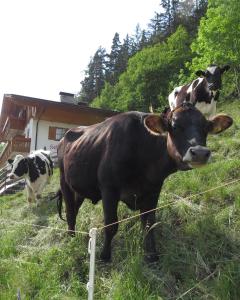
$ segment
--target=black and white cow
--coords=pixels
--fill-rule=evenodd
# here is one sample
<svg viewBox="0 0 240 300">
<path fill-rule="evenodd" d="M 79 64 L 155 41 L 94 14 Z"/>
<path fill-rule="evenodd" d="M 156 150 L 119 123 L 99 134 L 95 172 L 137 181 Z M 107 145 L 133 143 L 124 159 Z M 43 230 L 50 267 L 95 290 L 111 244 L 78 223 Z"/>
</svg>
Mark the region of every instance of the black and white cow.
<svg viewBox="0 0 240 300">
<path fill-rule="evenodd" d="M 195 74 L 199 77 L 188 84 L 181 86 L 175 88 L 168 97 L 169 103 L 171 110 L 175 109 L 179 105 L 184 102 L 190 102 L 194 105 L 208 118 L 214 116 L 216 113 L 216 103 L 219 97 L 221 86 L 222 88 L 222 75 L 225 71 L 229 70 L 230 66 L 226 65 L 222 67 L 213 64 L 208 66 L 206 70 L 198 70 Z"/>
<path fill-rule="evenodd" d="M 27 198 L 29 203 L 40 199 L 42 191 L 46 184 L 49 183 L 51 177 L 53 173 L 53 163 L 50 156 L 50 151 L 42 150 L 36 150 L 31 153 L 26 157 L 19 154 L 13 160 L 9 159 L 8 161 L 12 167 L 9 177 L 11 179 L 25 178 L 26 180 Z"/>
</svg>

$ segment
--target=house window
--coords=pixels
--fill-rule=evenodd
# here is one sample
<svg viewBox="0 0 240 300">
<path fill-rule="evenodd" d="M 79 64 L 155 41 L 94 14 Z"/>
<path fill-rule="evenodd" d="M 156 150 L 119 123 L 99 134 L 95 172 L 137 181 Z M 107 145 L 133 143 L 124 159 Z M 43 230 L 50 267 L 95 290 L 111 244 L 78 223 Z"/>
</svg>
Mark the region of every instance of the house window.
<svg viewBox="0 0 240 300">
<path fill-rule="evenodd" d="M 48 139 L 51 140 L 59 141 L 64 135 L 67 130 L 69 129 L 65 128 L 52 127 L 50 125 L 49 130 Z"/>
</svg>

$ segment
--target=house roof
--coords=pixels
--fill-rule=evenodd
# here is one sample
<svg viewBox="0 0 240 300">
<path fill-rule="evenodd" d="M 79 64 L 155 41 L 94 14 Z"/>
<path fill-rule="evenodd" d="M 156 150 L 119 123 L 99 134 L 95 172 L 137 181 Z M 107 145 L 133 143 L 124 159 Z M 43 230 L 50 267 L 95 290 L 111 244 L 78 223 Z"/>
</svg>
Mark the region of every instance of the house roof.
<svg viewBox="0 0 240 300">
<path fill-rule="evenodd" d="M 60 92 L 59 95 L 69 96 L 74 97 L 74 94 L 65 92 Z"/>
<path fill-rule="evenodd" d="M 36 109 L 35 117 L 36 119 L 51 120 L 61 122 L 74 123 L 79 120 L 79 114 L 83 115 L 83 113 L 86 115 L 94 115 L 97 121 L 101 120 L 106 117 L 109 117 L 118 113 L 117 111 L 108 110 L 89 107 L 86 103 L 81 102 L 78 104 L 74 104 L 43 99 L 30 97 L 21 95 L 11 94 L 4 94 L 0 118 L 0 129 L 2 129 L 9 115 L 13 113 L 17 108 L 21 107 L 25 108 L 32 107 Z M 85 123 L 88 121 L 84 121 Z"/>
</svg>

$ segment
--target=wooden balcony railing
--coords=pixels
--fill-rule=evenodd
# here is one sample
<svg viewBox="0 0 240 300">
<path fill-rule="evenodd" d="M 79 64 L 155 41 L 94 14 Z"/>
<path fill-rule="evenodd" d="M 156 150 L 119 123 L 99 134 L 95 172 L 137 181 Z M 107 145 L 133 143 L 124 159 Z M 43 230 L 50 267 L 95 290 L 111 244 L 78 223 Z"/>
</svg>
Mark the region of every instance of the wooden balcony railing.
<svg viewBox="0 0 240 300">
<path fill-rule="evenodd" d="M 6 121 L 3 128 L 1 135 L 2 137 L 7 139 L 7 138 L 10 132 L 11 135 L 11 131 L 15 134 L 13 135 L 20 134 L 24 131 L 26 123 L 26 120 L 21 118 L 17 118 L 12 116 L 9 116 Z"/>
<path fill-rule="evenodd" d="M 17 154 L 18 153 L 22 154 L 26 154 L 30 152 L 30 148 L 31 140 L 30 138 L 26 138 L 21 136 L 17 136 L 12 139 L 12 140 L 8 142 L 2 153 L 0 155 L 0 167 L 1 167 L 6 163 L 8 158 L 13 154 Z"/>
</svg>

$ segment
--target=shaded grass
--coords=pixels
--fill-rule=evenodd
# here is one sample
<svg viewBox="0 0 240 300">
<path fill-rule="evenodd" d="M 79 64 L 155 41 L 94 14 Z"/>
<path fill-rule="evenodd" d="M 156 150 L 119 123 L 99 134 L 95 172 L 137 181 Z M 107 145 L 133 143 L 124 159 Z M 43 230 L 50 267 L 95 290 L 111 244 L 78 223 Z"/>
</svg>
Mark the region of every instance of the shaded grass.
<svg viewBox="0 0 240 300">
<path fill-rule="evenodd" d="M 157 211 L 156 238 L 160 261 L 149 266 L 143 262 L 141 227 L 138 218 L 120 224 L 118 233 L 113 243 L 113 261 L 109 264 L 104 264 L 98 259 L 103 240 L 103 233 L 99 231 L 97 243 L 96 278 L 95 299 L 99 300 L 112 299 L 117 300 L 140 299 L 158 300 L 189 299 L 239 300 L 240 296 L 239 284 L 240 280 L 240 182 L 215 189 L 227 182 L 240 178 L 240 161 L 239 157 L 240 139 L 240 120 L 239 105 L 237 101 L 232 103 L 222 104 L 220 110 L 228 112 L 234 119 L 234 125 L 220 136 L 211 136 L 208 143 L 213 153 L 212 163 L 205 167 L 188 172 L 179 172 L 169 177 L 165 182 L 159 201 L 159 208 L 163 205 L 169 205 Z M 41 205 L 29 207 L 26 201 L 25 191 L 11 196 L 0 197 L 0 300 L 16 299 L 17 289 L 21 292 L 22 299 L 87 299 L 86 284 L 88 280 L 88 258 L 87 249 L 88 239 L 87 235 L 77 234 L 75 238 L 68 237 L 64 231 L 59 231 L 52 228 L 66 229 L 66 224 L 58 219 L 56 203 L 48 200 L 50 194 L 57 190 L 59 177 L 58 170 L 55 171 L 52 183 L 42 192 L 45 199 Z M 88 233 L 90 227 L 102 227 L 103 217 L 101 202 L 94 207 L 90 202 L 85 201 L 78 216 L 77 229 Z M 127 209 L 125 205 L 119 204 L 119 220 L 137 214 Z M 32 223 L 51 228 L 29 226 L 25 223 Z M 200 195 L 199 193 L 211 189 L 213 190 Z M 184 199 L 195 194 L 196 196 Z"/>
</svg>

